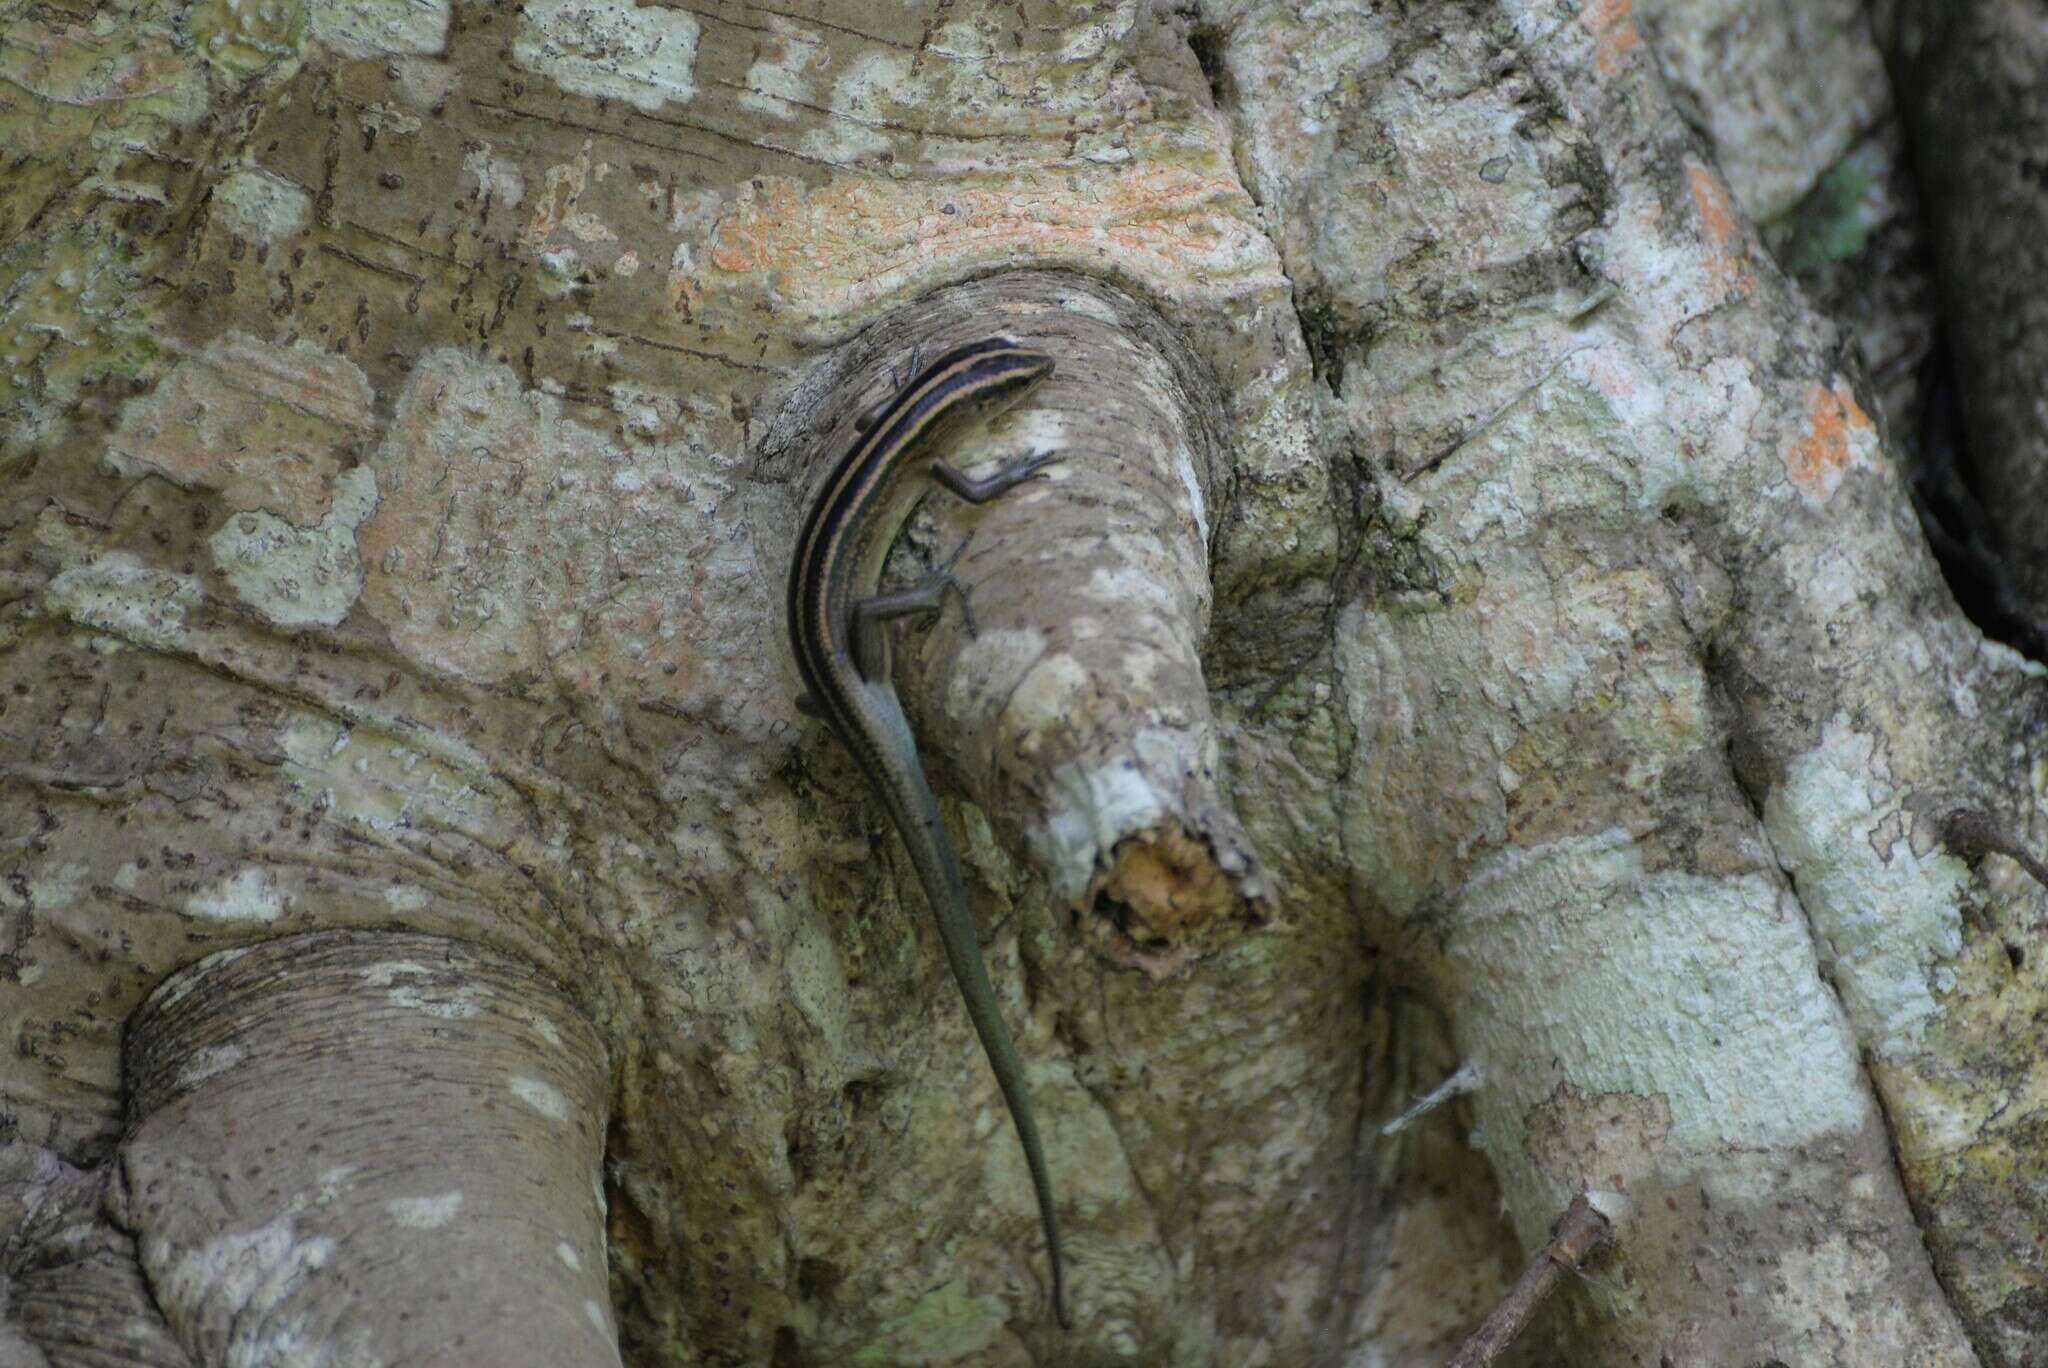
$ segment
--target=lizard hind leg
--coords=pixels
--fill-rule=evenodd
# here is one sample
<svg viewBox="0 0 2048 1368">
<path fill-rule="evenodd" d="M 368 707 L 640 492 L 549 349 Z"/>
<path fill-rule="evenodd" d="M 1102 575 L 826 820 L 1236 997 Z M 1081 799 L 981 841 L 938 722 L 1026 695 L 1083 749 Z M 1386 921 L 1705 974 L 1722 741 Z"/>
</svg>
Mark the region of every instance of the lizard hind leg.
<svg viewBox="0 0 2048 1368">
<path fill-rule="evenodd" d="M 888 657 L 887 624 L 898 619 L 936 617 L 942 610 L 945 597 L 949 592 L 958 598 L 970 637 L 978 634 L 968 591 L 959 578 L 948 571 L 938 571 L 917 584 L 902 589 L 874 594 L 852 604 L 851 629 L 853 652 L 863 677 L 872 681 L 886 678 Z"/>
</svg>

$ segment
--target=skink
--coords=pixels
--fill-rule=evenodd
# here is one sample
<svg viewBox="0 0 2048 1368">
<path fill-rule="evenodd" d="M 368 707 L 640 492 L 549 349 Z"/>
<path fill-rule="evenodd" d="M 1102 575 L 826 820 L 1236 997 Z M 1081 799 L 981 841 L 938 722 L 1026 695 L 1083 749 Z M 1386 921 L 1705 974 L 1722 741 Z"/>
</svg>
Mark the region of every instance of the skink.
<svg viewBox="0 0 2048 1368">
<path fill-rule="evenodd" d="M 950 575 L 941 574 L 912 589 L 882 595 L 876 591 L 889 549 L 916 503 L 933 482 L 972 504 L 984 503 L 1028 479 L 1057 456 L 1042 452 L 1011 461 L 984 479 L 969 478 L 940 457 L 938 443 L 964 419 L 1005 408 L 1053 371 L 1053 359 L 999 336 L 948 351 L 861 421 L 860 434 L 808 508 L 788 582 L 787 613 L 793 650 L 808 697 L 805 709 L 825 719 L 881 797 L 904 840 L 934 915 L 948 962 L 1016 1127 L 1030 1173 L 1049 1250 L 1054 1309 L 1062 1326 L 1070 1326 L 1063 1290 L 1062 1251 L 1051 1184 L 1017 1053 L 1000 1014 L 981 953 L 961 874 L 890 676 L 889 620 L 938 612 L 945 592 L 962 592 Z"/>
</svg>

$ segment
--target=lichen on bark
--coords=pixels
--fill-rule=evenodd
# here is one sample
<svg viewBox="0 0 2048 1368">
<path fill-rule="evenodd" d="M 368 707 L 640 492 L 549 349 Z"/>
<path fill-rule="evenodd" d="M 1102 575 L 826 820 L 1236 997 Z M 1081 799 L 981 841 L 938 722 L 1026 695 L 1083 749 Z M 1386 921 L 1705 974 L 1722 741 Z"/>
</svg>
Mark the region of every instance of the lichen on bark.
<svg viewBox="0 0 2048 1368">
<path fill-rule="evenodd" d="M 1880 401 L 1850 345 L 1767 256 L 1808 187 L 1857 147 L 1864 111 L 1825 83 L 1876 70 L 1862 36 L 1821 26 L 1842 63 L 1787 67 L 1747 41 L 1760 9 L 1532 3 L 1115 6 L 955 3 L 866 12 L 532 4 L 520 9 L 356 1 L 7 17 L 0 208 L 0 830 L 0 1127 L 39 1195 L 114 1157 L 123 1132 L 122 1022 L 175 970 L 258 941 L 351 929 L 454 937 L 557 983 L 606 1056 L 603 1188 L 612 1319 L 628 1362 L 1441 1360 L 1579 1187 L 1632 1213 L 1530 1350 L 1586 1362 L 1987 1362 L 2024 1349 L 2032 1217 L 1996 1194 L 2034 1163 L 2022 1021 L 2048 957 L 2022 953 L 2041 893 L 1947 848 L 1933 819 L 1964 803 L 2038 830 L 2040 670 L 1983 641 L 1946 598 L 1908 513 Z M 1063 307 L 1155 321 L 1200 374 L 1191 482 L 1162 481 L 1160 536 L 1208 577 L 1129 611 L 1210 620 L 1183 652 L 1216 754 L 1211 784 L 1276 915 L 1233 922 L 1160 978 L 1119 960 L 1018 813 L 973 806 L 1012 757 L 960 754 L 945 806 L 1063 1190 L 1081 1330 L 1062 1337 L 1043 1308 L 1031 1193 L 901 853 L 848 759 L 795 711 L 780 622 L 807 403 L 852 355 L 888 362 L 906 311 L 970 282 L 1060 271 L 1091 283 Z M 1178 907 L 1176 873 L 1219 851 L 1192 838 L 1131 860 L 1101 902 Z M 946 728 L 948 653 L 974 649 L 941 627 L 905 666 L 928 735 Z M 1872 328 L 1911 333 L 1871 290 Z M 303 1241 L 249 1253 L 298 1268 Z"/>
</svg>

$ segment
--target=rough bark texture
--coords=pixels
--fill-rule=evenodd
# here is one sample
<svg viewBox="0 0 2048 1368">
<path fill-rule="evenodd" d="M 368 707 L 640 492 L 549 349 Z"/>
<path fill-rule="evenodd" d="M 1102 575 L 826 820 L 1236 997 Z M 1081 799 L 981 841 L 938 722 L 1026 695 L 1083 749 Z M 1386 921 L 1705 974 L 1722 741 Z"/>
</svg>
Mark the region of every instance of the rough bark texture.
<svg viewBox="0 0 2048 1368">
<path fill-rule="evenodd" d="M 1138 300 L 1080 275 L 1006 272 L 926 296 L 793 387 L 763 442 L 763 478 L 805 502 L 873 404 L 893 386 L 889 364 L 999 334 L 1058 359 L 1052 378 L 1032 393 L 1028 411 L 982 442 L 954 440 L 955 465 L 1055 451 L 1059 459 L 1035 481 L 980 508 L 936 497 L 906 542 L 927 550 L 918 580 L 944 564 L 962 588 L 963 604 L 897 656 L 896 686 L 916 703 L 927 769 L 946 775 L 987 814 L 1005 847 L 1020 850 L 1105 956 L 1160 974 L 1197 962 L 1271 912 L 1238 820 L 1217 791 L 1217 743 L 1199 654 L 1210 622 L 1209 544 L 1221 457 L 1213 436 L 1221 405 L 1213 382 L 1178 337 Z"/>
<path fill-rule="evenodd" d="M 1705 139 L 1734 199 L 1756 224 L 1775 261 L 1838 326 L 1861 360 L 1888 422 L 1887 441 L 1912 458 L 1921 417 L 1923 368 L 1935 337 L 1933 268 L 1904 137 L 1862 0 L 1714 0 L 1644 0 L 1635 10 L 1681 117 Z"/>
<path fill-rule="evenodd" d="M 579 1116 L 610 1110 L 605 1172 L 612 1301 L 627 1362 L 1437 1363 L 1482 1316 L 1576 1190 L 1601 1191 L 1616 1231 L 1526 1355 L 1581 1364 L 2025 1362 L 2038 1222 L 2010 1179 L 2037 1166 L 2042 899 L 1996 855 L 1973 867 L 1942 847 L 1940 816 L 1965 805 L 2039 842 L 2042 676 L 1962 621 L 1925 555 L 1853 353 L 1763 252 L 1752 217 L 1787 219 L 1866 119 L 1741 43 L 1776 22 L 1867 72 L 1869 48 L 1787 8 L 1717 7 L 1704 30 L 1616 1 L 1073 6 L 955 1 L 880 11 L 611 3 L 242 5 L 12 11 L 0 57 L 0 443 L 0 1039 L 0 1128 L 49 1221 L 11 1222 L 0 1314 L 16 1335 L 30 1281 L 93 1238 L 122 1120 L 121 1025 L 169 973 L 219 951 L 298 932 L 397 928 L 476 943 L 565 988 L 611 1062 Z M 1200 487 L 1211 622 L 1199 661 L 1227 806 L 1280 914 L 1161 982 L 1117 959 L 1017 812 L 950 812 L 1066 1204 L 1077 1333 L 1044 1316 L 1031 1191 L 899 852 L 842 755 L 794 712 L 779 620 L 797 471 L 763 464 L 805 378 L 885 353 L 890 320 L 932 292 L 1025 266 L 1099 277 L 1181 339 L 1217 458 Z M 958 639 L 944 626 L 904 661 L 929 733 L 945 729 Z M 1709 97 L 1734 72 L 1760 72 L 1741 120 Z M 340 1298 L 318 1306 L 338 1345 L 354 1328 Z M 955 761 L 956 798 L 998 792 Z"/>
<path fill-rule="evenodd" d="M 438 936 L 352 932 L 281 938 L 212 956 L 171 977 L 132 1019 L 125 1066 L 133 1115 L 120 1149 L 114 1211 L 135 1240 L 143 1277 L 176 1340 L 201 1364 L 333 1359 L 389 1363 L 421 1358 L 462 1368 L 523 1362 L 600 1367 L 620 1362 L 606 1276 L 600 1167 L 608 1074 L 603 1048 L 568 998 L 520 961 Z"/>
<path fill-rule="evenodd" d="M 1643 1200 L 1612 1279 L 1594 1279 L 1612 1319 L 1575 1345 L 1576 1361 L 1968 1361 L 1969 1353 L 1911 1232 L 1857 1055 L 1874 1054 L 1894 1121 L 1929 1114 L 1912 1082 L 1948 1065 L 1970 996 L 1950 991 L 1990 938 L 1963 939 L 1960 912 L 2000 903 L 1913 818 L 1959 787 L 1982 787 L 2012 822 L 2029 820 L 2026 717 L 2036 705 L 2027 672 L 1953 621 L 1852 382 L 1857 367 L 1776 273 L 1668 97 L 1625 5 L 1432 9 L 1402 23 L 1361 5 L 1315 37 L 1257 8 L 1212 11 L 1227 92 L 1243 106 L 1247 173 L 1280 237 L 1318 356 L 1377 499 L 1380 587 L 1336 633 L 1357 758 L 1337 765 L 1360 896 L 1405 927 L 1413 961 L 1447 998 L 1462 1055 L 1478 1068 L 1480 1131 L 1526 1239 L 1536 1239 L 1576 1184 L 1613 1180 Z M 1879 1316 L 1811 1301 L 1815 1275 L 1839 1285 L 1884 1281 Z M 2036 999 L 2000 967 L 1983 988 L 2005 1001 Z M 1514 23 L 1515 43 L 1484 41 L 1488 15 Z"/>
<path fill-rule="evenodd" d="M 0 1363 L 28 1368 L 93 1368 L 110 1362 L 145 1368 L 196 1368 L 197 1363 L 173 1333 L 144 1276 L 134 1235 L 116 1221 L 107 1197 L 117 1174 L 111 1165 L 87 1171 L 71 1167 L 48 1152 L 20 1142 L 0 1144 L 0 1273 Z"/>
</svg>

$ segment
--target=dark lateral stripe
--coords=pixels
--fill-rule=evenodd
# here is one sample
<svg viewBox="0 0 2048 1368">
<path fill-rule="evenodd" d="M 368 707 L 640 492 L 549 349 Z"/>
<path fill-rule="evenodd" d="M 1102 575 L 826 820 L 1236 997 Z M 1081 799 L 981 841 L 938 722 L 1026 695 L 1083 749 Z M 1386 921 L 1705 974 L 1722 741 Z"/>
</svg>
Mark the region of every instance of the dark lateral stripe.
<svg viewBox="0 0 2048 1368">
<path fill-rule="evenodd" d="M 921 446 L 922 435 L 959 405 L 1024 384 L 1045 373 L 1050 358 L 996 336 L 948 350 L 899 391 L 838 463 L 813 503 L 799 537 L 786 602 L 792 645 L 806 687 L 841 737 L 863 762 L 874 759 L 861 725 L 846 707 L 844 663 L 838 660 L 828 609 L 835 581 L 851 569 L 836 552 L 853 526 L 892 480 L 907 455 Z"/>
<path fill-rule="evenodd" d="M 875 452 L 891 452 L 916 434 L 905 431 L 906 425 L 950 407 L 953 402 L 968 397 L 969 391 L 957 388 L 970 378 L 981 381 L 969 388 L 980 393 L 982 385 L 1001 374 L 1022 368 L 1016 358 L 1030 358 L 1033 365 L 1039 360 L 1037 354 L 1025 352 L 1009 339 L 995 338 L 957 348 L 945 353 L 896 394 L 868 430 L 836 468 L 815 508 L 821 511 L 841 502 L 848 487 L 872 464 Z"/>
<path fill-rule="evenodd" d="M 893 395 L 872 425 L 855 442 L 838 463 L 814 499 L 799 538 L 791 582 L 791 608 L 795 609 L 798 584 L 816 566 L 815 551 L 820 532 L 842 504 L 844 488 L 851 474 L 866 465 L 885 437 L 893 431 L 898 414 L 920 395 L 930 392 L 933 382 L 960 363 L 977 355 L 1016 349 L 1010 338 L 994 337 L 955 348 L 942 355 Z M 792 614 L 792 629 L 797 620 Z"/>
</svg>

